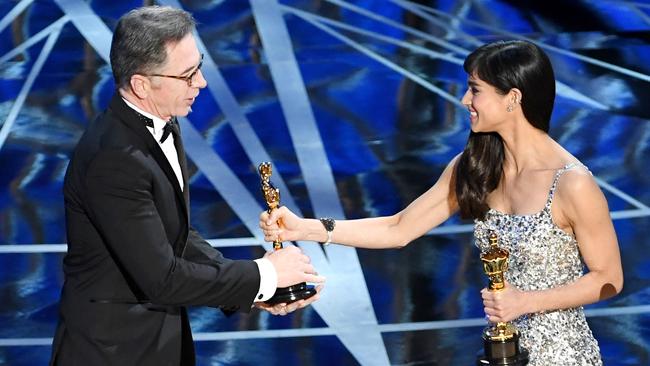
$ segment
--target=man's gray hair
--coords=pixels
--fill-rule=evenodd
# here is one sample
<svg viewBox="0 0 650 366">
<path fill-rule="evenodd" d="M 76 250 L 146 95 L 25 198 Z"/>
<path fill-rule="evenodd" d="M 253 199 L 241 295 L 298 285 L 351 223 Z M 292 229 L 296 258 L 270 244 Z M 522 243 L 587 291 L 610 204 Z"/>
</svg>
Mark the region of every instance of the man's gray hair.
<svg viewBox="0 0 650 366">
<path fill-rule="evenodd" d="M 113 36 L 110 53 L 110 61 L 116 86 L 120 88 L 128 86 L 131 78 L 135 74 L 145 74 L 152 73 L 166 63 L 167 59 L 166 46 L 171 43 L 177 43 L 194 30 L 196 24 L 191 14 L 183 10 L 165 6 L 148 6 L 132 10 L 121 17 L 118 22 Z"/>
</svg>

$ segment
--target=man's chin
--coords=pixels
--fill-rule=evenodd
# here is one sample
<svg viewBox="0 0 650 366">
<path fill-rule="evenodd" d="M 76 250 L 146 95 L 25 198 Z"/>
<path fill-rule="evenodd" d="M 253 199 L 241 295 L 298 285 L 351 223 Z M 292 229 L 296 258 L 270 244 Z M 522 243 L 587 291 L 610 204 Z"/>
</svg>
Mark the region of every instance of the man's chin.
<svg viewBox="0 0 650 366">
<path fill-rule="evenodd" d="M 193 107 L 189 106 L 188 107 L 178 111 L 178 112 L 176 115 L 176 117 L 185 117 L 192 112 L 192 108 Z"/>
</svg>

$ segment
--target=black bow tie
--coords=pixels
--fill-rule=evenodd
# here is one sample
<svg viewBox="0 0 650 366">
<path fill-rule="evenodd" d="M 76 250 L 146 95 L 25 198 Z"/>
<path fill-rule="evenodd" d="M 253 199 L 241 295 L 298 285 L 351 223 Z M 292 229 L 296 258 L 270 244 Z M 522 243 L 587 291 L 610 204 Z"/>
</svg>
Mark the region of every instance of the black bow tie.
<svg viewBox="0 0 650 366">
<path fill-rule="evenodd" d="M 178 137 L 180 133 L 179 134 L 179 129 L 178 124 L 175 118 L 173 118 L 167 122 L 163 128 L 163 133 L 159 143 L 163 143 L 168 137 L 173 132 L 174 137 Z M 138 113 L 139 118 L 147 127 L 154 128 L 153 120 L 145 116 Z"/>
<path fill-rule="evenodd" d="M 172 133 L 176 139 L 177 138 L 179 137 L 179 129 L 178 124 L 175 118 L 172 118 L 170 121 L 166 122 L 166 123 L 163 129 L 163 134 L 160 140 L 160 143 L 162 143 L 166 140 L 170 133 Z"/>
</svg>

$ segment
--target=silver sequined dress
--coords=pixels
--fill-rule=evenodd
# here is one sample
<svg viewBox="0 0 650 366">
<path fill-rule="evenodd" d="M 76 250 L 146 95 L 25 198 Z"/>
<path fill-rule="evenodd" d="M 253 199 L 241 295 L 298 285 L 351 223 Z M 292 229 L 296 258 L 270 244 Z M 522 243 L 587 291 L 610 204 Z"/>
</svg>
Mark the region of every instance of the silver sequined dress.
<svg viewBox="0 0 650 366">
<path fill-rule="evenodd" d="M 583 276 L 584 264 L 575 238 L 569 235 L 553 223 L 551 215 L 551 207 L 555 190 L 560 177 L 566 171 L 583 165 L 573 163 L 557 171 L 544 208 L 540 212 L 529 215 L 518 215 L 506 214 L 490 209 L 484 221 L 475 221 L 474 234 L 477 246 L 483 251 L 489 248 L 489 230 L 494 230 L 499 238 L 499 245 L 510 251 L 509 266 L 505 276 L 509 283 L 524 291 L 543 290 L 571 283 Z M 525 315 L 513 321 L 521 333 L 520 344 L 529 350 L 530 356 L 529 366 L 573 366 L 602 365 L 598 344 L 587 324 L 582 307 L 544 312 Z"/>
</svg>

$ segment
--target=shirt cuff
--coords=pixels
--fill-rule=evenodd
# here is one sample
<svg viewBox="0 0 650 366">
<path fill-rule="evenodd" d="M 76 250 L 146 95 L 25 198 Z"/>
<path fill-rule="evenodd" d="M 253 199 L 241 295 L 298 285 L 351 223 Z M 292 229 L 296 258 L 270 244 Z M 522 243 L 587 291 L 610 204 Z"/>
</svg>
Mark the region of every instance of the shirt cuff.
<svg viewBox="0 0 650 366">
<path fill-rule="evenodd" d="M 260 285 L 259 290 L 255 297 L 255 302 L 262 302 L 267 300 L 271 298 L 275 293 L 277 286 L 277 274 L 275 269 L 272 263 L 268 259 L 264 258 L 261 258 L 254 260 L 258 267 L 260 275 Z"/>
</svg>

